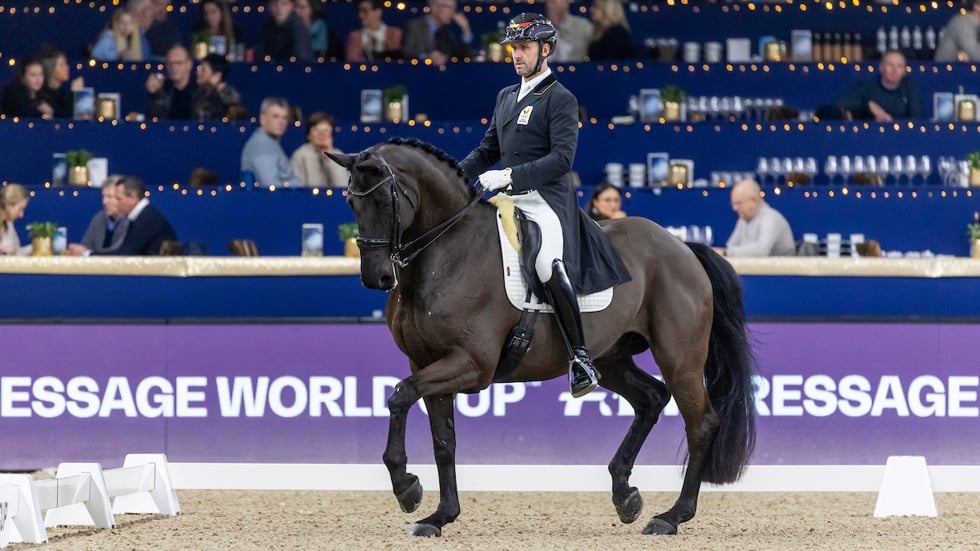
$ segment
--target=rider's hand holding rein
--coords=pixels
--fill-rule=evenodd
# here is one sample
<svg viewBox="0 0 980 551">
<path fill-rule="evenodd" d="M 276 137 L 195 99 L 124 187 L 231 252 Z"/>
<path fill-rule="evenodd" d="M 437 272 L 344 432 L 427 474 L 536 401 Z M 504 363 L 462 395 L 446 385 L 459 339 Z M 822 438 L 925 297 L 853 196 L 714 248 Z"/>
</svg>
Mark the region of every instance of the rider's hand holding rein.
<svg viewBox="0 0 980 551">
<path fill-rule="evenodd" d="M 512 183 L 511 174 L 511 168 L 507 168 L 502 170 L 490 170 L 483 173 L 479 176 L 479 181 L 486 191 L 496 191 L 505 187 Z"/>
</svg>

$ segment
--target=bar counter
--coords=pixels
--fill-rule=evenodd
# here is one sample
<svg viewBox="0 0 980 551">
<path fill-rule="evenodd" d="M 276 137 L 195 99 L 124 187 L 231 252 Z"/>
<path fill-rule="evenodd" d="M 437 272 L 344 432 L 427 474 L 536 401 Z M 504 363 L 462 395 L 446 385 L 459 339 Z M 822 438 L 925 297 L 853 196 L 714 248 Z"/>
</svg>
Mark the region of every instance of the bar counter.
<svg viewBox="0 0 980 551">
<path fill-rule="evenodd" d="M 162 257 L 88 258 L 62 257 L 0 257 L 0 279 L 4 290 L 0 304 L 0 320 L 36 323 L 88 320 L 254 321 L 356 319 L 377 321 L 384 309 L 387 293 L 366 289 L 360 284 L 358 259 L 331 257 Z M 919 320 L 960 321 L 980 319 L 980 260 L 949 257 L 909 259 L 861 258 L 729 258 L 742 277 L 747 315 L 756 320 Z"/>
</svg>

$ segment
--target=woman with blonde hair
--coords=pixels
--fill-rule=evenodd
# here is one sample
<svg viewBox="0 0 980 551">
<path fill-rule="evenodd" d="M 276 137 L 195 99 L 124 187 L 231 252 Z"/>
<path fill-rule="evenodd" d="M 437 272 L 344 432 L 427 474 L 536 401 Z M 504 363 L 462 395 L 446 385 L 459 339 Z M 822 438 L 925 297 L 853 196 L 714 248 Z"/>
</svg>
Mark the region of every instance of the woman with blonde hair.
<svg viewBox="0 0 980 551">
<path fill-rule="evenodd" d="M 21 247 L 19 238 L 14 225 L 15 221 L 23 218 L 29 198 L 25 188 L 18 184 L 9 184 L 0 189 L 0 255 L 16 255 L 25 256 L 31 253 L 31 245 Z"/>
<path fill-rule="evenodd" d="M 634 51 L 631 34 L 621 0 L 593 0 L 590 11 L 590 16 L 594 25 L 592 41 L 589 46 L 588 53 L 590 61 L 605 60 L 622 60 L 634 58 Z"/>
<path fill-rule="evenodd" d="M 126 8 L 119 8 L 113 14 L 109 28 L 104 30 L 92 50 L 92 58 L 102 61 L 142 61 L 150 52 L 150 48 L 145 36 L 140 30 L 135 18 Z"/>
</svg>

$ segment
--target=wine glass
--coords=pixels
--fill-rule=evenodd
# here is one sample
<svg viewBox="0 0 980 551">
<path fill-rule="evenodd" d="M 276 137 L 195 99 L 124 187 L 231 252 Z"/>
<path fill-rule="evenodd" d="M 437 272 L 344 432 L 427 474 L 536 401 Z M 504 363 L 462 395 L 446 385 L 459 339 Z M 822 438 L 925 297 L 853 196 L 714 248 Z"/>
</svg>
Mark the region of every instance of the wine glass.
<svg viewBox="0 0 980 551">
<path fill-rule="evenodd" d="M 837 157 L 833 155 L 827 157 L 825 162 L 824 171 L 828 176 L 830 185 L 834 185 L 834 181 L 839 171 L 839 167 Z"/>
<path fill-rule="evenodd" d="M 923 179 L 923 185 L 928 184 L 929 177 L 931 174 L 932 170 L 930 157 L 927 155 L 922 155 L 919 160 L 918 166 L 918 170 L 919 174 Z"/>
<path fill-rule="evenodd" d="M 891 165 L 890 158 L 885 155 L 881 155 L 878 160 L 878 171 L 881 176 L 883 184 L 887 185 L 888 182 L 887 179 L 891 171 Z"/>
<path fill-rule="evenodd" d="M 867 173 L 875 175 L 876 183 L 877 185 L 877 178 L 880 176 L 878 172 L 877 160 L 875 156 L 871 155 L 867 155 L 865 159 L 865 169 Z"/>
<path fill-rule="evenodd" d="M 807 157 L 804 161 L 803 173 L 809 177 L 811 184 L 815 182 L 815 177 L 818 172 L 816 159 L 813 157 Z"/>
<path fill-rule="evenodd" d="M 766 184 L 766 180 L 769 174 L 769 161 L 763 157 L 759 157 L 757 164 L 756 171 L 761 182 L 764 186 Z"/>
<path fill-rule="evenodd" d="M 937 168 L 942 185 L 948 187 L 950 186 L 951 175 L 954 169 L 954 158 L 949 156 L 940 156 L 938 162 Z"/>
<path fill-rule="evenodd" d="M 843 178 L 843 183 L 845 186 L 849 182 L 850 176 L 853 172 L 852 171 L 851 158 L 845 155 L 840 157 L 839 164 L 839 172 Z"/>
<path fill-rule="evenodd" d="M 901 184 L 901 178 L 904 172 L 904 166 L 903 159 L 901 155 L 894 155 L 891 160 L 890 170 L 891 174 L 895 177 L 896 184 Z"/>
<path fill-rule="evenodd" d="M 914 179 L 918 172 L 917 159 L 914 155 L 907 155 L 904 160 L 903 169 L 904 174 L 908 179 L 910 185 L 914 185 Z"/>
</svg>

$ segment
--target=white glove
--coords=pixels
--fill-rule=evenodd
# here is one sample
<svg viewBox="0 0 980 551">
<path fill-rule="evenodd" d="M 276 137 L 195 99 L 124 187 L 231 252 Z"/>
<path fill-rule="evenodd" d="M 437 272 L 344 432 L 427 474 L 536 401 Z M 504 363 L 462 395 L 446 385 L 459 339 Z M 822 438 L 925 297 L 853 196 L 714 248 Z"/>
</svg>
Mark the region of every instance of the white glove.
<svg viewBox="0 0 980 551">
<path fill-rule="evenodd" d="M 502 170 L 492 170 L 485 172 L 479 176 L 479 183 L 488 191 L 495 191 L 504 188 L 512 183 L 511 174 L 511 168 L 507 168 Z"/>
</svg>

